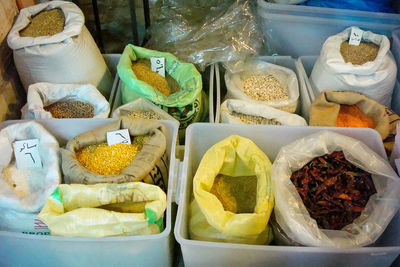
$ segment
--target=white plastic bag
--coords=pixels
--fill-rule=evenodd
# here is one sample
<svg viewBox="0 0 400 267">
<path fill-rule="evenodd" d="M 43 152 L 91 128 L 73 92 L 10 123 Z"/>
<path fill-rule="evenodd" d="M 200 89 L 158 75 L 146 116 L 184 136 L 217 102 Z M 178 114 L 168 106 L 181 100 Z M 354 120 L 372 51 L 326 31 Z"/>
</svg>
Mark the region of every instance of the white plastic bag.
<svg viewBox="0 0 400 267">
<path fill-rule="evenodd" d="M 330 37 L 326 40 L 321 51 L 320 55 L 315 64 L 310 77 L 310 81 L 313 87 L 319 92 L 326 90 L 341 91 L 353 91 L 361 93 L 369 97 L 386 106 L 390 106 L 393 89 L 395 84 L 397 69 L 396 64 L 390 51 L 390 41 L 386 36 L 375 34 L 369 31 L 365 31 L 362 37 L 362 41 L 371 42 L 381 47 L 375 60 L 361 65 L 354 65 L 349 62 L 346 64 L 340 52 L 340 47 L 343 42 L 348 40 L 351 33 L 351 27 L 338 34 Z"/>
<path fill-rule="evenodd" d="M 399 208 L 400 198 L 400 180 L 387 161 L 382 158 L 361 142 L 352 138 L 328 131 L 322 131 L 298 140 L 282 148 L 276 158 L 272 168 L 273 188 L 275 199 L 275 206 L 274 211 L 276 220 L 287 236 L 292 240 L 307 246 L 315 246 L 345 248 L 349 247 L 366 246 L 375 242 L 383 232 Z M 315 220 L 311 218 L 299 194 L 290 179 L 292 172 L 299 170 L 306 164 L 316 157 L 331 153 L 335 151 L 343 151 L 346 159 L 356 166 L 372 174 L 372 177 L 377 193 L 371 196 L 364 210 L 358 218 L 341 230 L 327 230 L 319 229 Z"/>
<path fill-rule="evenodd" d="M 278 65 L 276 65 L 259 60 L 253 60 L 248 62 L 238 63 L 236 68 L 230 66 L 225 75 L 225 82 L 227 87 L 227 91 L 226 99 L 238 99 L 253 103 L 263 104 L 289 112 L 294 113 L 297 107 L 299 95 L 299 87 L 296 75 L 292 70 Z M 242 79 L 249 75 L 253 75 L 254 74 L 269 74 L 274 76 L 281 84 L 281 85 L 288 94 L 289 98 L 288 100 L 267 101 L 257 101 L 248 96 L 243 92 Z"/>
<path fill-rule="evenodd" d="M 84 25 L 84 16 L 82 12 L 74 3 L 62 1 L 51 1 L 26 8 L 21 10 L 15 23 L 8 36 L 7 41 L 9 46 L 13 51 L 14 61 L 23 85 L 27 90 L 29 85 L 39 82 L 62 83 L 77 83 L 84 84 L 89 83 L 97 87 L 104 96 L 108 97 L 112 87 L 112 77 L 98 48 L 92 37 Z M 64 12 L 65 18 L 65 26 L 62 32 L 52 36 L 32 37 L 20 37 L 19 32 L 27 26 L 30 22 L 30 18 L 41 11 L 55 8 L 59 8 Z"/>
<path fill-rule="evenodd" d="M 273 119 L 279 122 L 283 125 L 302 126 L 307 126 L 306 121 L 301 117 L 295 114 L 290 113 L 277 109 L 261 104 L 251 103 L 241 100 L 228 99 L 222 103 L 221 108 L 221 122 L 226 123 L 245 124 L 240 118 L 233 116 L 232 112 L 242 113 L 243 114 L 255 116 L 260 116 L 269 119 Z"/>
<path fill-rule="evenodd" d="M 102 94 L 91 84 L 82 85 L 78 84 L 62 84 L 40 83 L 29 85 L 27 100 L 27 104 L 22 109 L 22 119 L 47 119 L 52 118 L 52 114 L 43 108 L 58 101 L 67 101 L 71 100 L 80 101 L 91 104 L 94 108 L 94 118 L 107 118 L 110 111 L 109 104 Z"/>
<path fill-rule="evenodd" d="M 161 117 L 162 120 L 169 120 L 173 121 L 179 125 L 179 123 L 176 119 L 160 108 L 150 101 L 142 97 L 121 106 L 114 110 L 112 114 L 112 118 L 116 118 L 117 119 L 124 115 L 129 113 L 130 112 L 144 112 L 151 111 L 157 114 Z"/>
</svg>

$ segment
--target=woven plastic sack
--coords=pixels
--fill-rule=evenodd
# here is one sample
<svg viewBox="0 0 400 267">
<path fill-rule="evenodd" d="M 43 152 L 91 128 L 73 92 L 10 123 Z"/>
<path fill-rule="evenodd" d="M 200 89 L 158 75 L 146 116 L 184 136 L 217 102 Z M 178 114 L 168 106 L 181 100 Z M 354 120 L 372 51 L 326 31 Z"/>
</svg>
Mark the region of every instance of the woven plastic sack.
<svg viewBox="0 0 400 267">
<path fill-rule="evenodd" d="M 272 167 L 273 187 L 275 198 L 274 214 L 277 222 L 289 239 L 306 246 L 314 246 L 344 248 L 366 246 L 375 242 L 384 231 L 399 208 L 400 202 L 400 180 L 387 161 L 378 155 L 367 146 L 358 140 L 329 131 L 321 131 L 296 141 L 282 148 L 276 158 Z M 364 210 L 358 218 L 340 230 L 329 230 L 319 229 L 315 220 L 311 218 L 297 190 L 290 179 L 292 173 L 300 169 L 314 158 L 328 154 L 335 151 L 343 151 L 346 159 L 354 165 L 371 174 L 377 193 L 371 196 Z"/>
<path fill-rule="evenodd" d="M 346 64 L 340 52 L 340 47 L 343 42 L 348 40 L 351 33 L 352 26 L 342 32 L 328 38 L 324 44 L 319 57 L 314 66 L 310 77 L 310 81 L 313 87 L 319 92 L 327 90 L 340 91 L 352 91 L 361 93 L 378 102 L 386 106 L 390 106 L 392 94 L 396 80 L 397 68 L 394 58 L 390 51 L 390 41 L 386 36 L 375 34 L 369 31 L 363 32 L 362 41 L 373 43 L 380 46 L 378 54 L 375 60 L 366 63 L 362 65 L 354 65 L 349 62 Z"/>
<path fill-rule="evenodd" d="M 241 100 L 228 99 L 222 103 L 221 108 L 221 122 L 223 123 L 246 124 L 241 119 L 237 117 L 232 114 L 234 112 L 243 114 L 247 115 L 258 116 L 268 119 L 272 119 L 278 122 L 282 125 L 301 126 L 307 126 L 307 123 L 304 118 L 295 114 L 290 113 L 261 104 L 249 103 L 245 101 Z"/>
<path fill-rule="evenodd" d="M 29 85 L 27 100 L 27 104 L 21 110 L 23 119 L 47 119 L 52 118 L 52 114 L 43 108 L 47 106 L 59 101 L 80 101 L 91 104 L 94 108 L 94 118 L 107 118 L 110 110 L 109 103 L 99 91 L 91 84 L 82 85 L 76 84 L 62 84 L 40 83 Z"/>
<path fill-rule="evenodd" d="M 196 240 L 253 244 L 268 244 L 272 239 L 272 231 L 268 225 L 268 221 L 274 205 L 274 198 L 272 193 L 270 169 L 271 164 L 268 158 L 251 140 L 238 136 L 230 136 L 210 148 L 203 157 L 197 170 L 193 180 L 193 187 L 194 199 L 192 200 L 189 221 L 189 228 L 190 238 Z M 225 211 L 223 206 L 216 196 L 210 193 L 215 177 L 219 174 L 226 175 L 239 178 L 239 176 L 251 176 L 255 175 L 257 178 L 256 203 L 253 213 L 246 213 L 236 214 L 229 211 Z"/>
<path fill-rule="evenodd" d="M 82 12 L 74 3 L 63 1 L 52 1 L 32 6 L 21 10 L 15 23 L 8 36 L 7 41 L 9 46 L 13 51 L 14 61 L 22 82 L 27 91 L 29 85 L 40 82 L 85 84 L 89 83 L 93 85 L 107 98 L 110 94 L 113 82 L 113 80 L 99 49 L 84 24 L 84 16 Z M 30 37 L 21 37 L 19 32 L 27 26 L 30 22 L 30 18 L 35 15 L 44 10 L 54 9 L 59 8 L 64 12 L 65 18 L 65 26 L 63 31 L 52 36 Z"/>
<path fill-rule="evenodd" d="M 45 205 L 39 214 L 39 218 L 50 228 L 51 235 L 66 236 L 98 237 L 113 236 L 136 235 L 147 235 L 159 233 L 163 231 L 163 217 L 167 203 L 165 193 L 157 186 L 142 183 L 132 182 L 134 183 L 83 185 L 75 184 L 69 185 L 61 184 L 47 200 Z"/>
<path fill-rule="evenodd" d="M 276 65 L 259 60 L 254 60 L 246 62 L 242 62 L 236 63 L 237 67 L 231 67 L 232 71 L 227 71 L 225 74 L 225 81 L 227 88 L 227 92 L 226 99 L 237 99 L 244 100 L 250 103 L 264 104 L 281 110 L 293 113 L 296 111 L 299 97 L 299 87 L 297 77 L 293 70 L 277 65 Z M 243 79 L 250 75 L 258 75 L 256 74 L 265 75 L 272 75 L 277 79 L 278 79 L 281 85 L 288 95 L 288 100 L 264 101 L 257 101 L 246 95 L 243 91 L 243 87 L 242 83 Z"/>
<path fill-rule="evenodd" d="M 91 184 L 102 183 L 114 183 L 143 182 L 157 185 L 166 190 L 168 182 L 168 159 L 166 153 L 166 147 L 165 126 L 161 123 L 155 120 L 137 119 L 131 119 L 123 117 L 115 121 L 76 136 L 67 143 L 65 149 L 61 149 L 62 161 L 62 166 L 65 183 Z M 150 137 L 145 142 L 142 149 L 135 155 L 131 162 L 120 174 L 112 175 L 102 175 L 94 173 L 82 166 L 76 158 L 75 152 L 84 147 L 89 145 L 107 142 L 107 132 L 119 130 L 127 128 L 131 136 L 149 135 Z"/>
</svg>

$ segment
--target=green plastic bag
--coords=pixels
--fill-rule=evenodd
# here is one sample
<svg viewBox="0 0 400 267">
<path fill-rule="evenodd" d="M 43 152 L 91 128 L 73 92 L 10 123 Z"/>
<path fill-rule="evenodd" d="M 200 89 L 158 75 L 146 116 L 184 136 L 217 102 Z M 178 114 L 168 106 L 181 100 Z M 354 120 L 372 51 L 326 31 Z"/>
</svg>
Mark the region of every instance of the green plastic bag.
<svg viewBox="0 0 400 267">
<path fill-rule="evenodd" d="M 180 62 L 176 57 L 169 53 L 151 50 L 129 44 L 125 48 L 117 67 L 118 73 L 123 83 L 121 87 L 122 99 L 122 103 L 125 104 L 140 97 L 144 97 L 151 101 L 170 114 L 180 122 L 180 137 L 184 137 L 184 131 L 188 125 L 194 122 L 202 121 L 206 118 L 208 109 L 208 98 L 202 90 L 202 80 L 201 75 L 193 64 Z M 148 84 L 142 81 L 137 79 L 131 68 L 133 61 L 142 58 L 150 60 L 151 57 L 165 57 L 165 68 L 167 73 L 176 80 L 180 87 L 179 91 L 168 96 L 166 96 Z"/>
</svg>

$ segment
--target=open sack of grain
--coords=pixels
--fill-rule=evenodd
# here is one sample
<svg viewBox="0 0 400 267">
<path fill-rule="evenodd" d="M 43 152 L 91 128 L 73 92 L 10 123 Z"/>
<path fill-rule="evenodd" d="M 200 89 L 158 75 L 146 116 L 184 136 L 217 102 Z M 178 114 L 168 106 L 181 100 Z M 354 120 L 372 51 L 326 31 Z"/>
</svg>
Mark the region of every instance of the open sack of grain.
<svg viewBox="0 0 400 267">
<path fill-rule="evenodd" d="M 222 103 L 221 108 L 221 122 L 224 123 L 249 124 L 276 125 L 306 126 L 307 122 L 301 116 L 287 112 L 271 107 L 262 104 L 250 103 L 246 101 L 234 99 L 228 99 Z"/>
<path fill-rule="evenodd" d="M 69 184 L 76 183 L 82 184 L 113 183 L 142 182 L 158 185 L 165 191 L 168 183 L 168 159 L 166 153 L 166 147 L 165 126 L 161 123 L 155 120 L 137 119 L 132 119 L 125 116 L 120 119 L 79 135 L 70 140 L 66 145 L 65 149 L 61 149 L 63 174 L 64 174 L 65 183 Z M 107 133 L 121 129 L 128 129 L 132 144 L 121 144 L 107 145 Z"/>
<path fill-rule="evenodd" d="M 34 121 L 12 124 L 0 131 L 0 148 L 1 152 L 0 159 L 0 230 L 24 232 L 39 232 L 48 231 L 47 227 L 36 229 L 35 225 L 39 222 L 37 215 L 45 203 L 46 198 L 53 192 L 61 180 L 61 176 L 59 166 L 59 154 L 58 156 L 59 145 L 56 139 L 42 126 Z M 41 165 L 34 168 L 22 166 L 18 165 L 14 155 L 15 141 L 27 140 L 30 139 L 38 139 L 37 147 Z M 24 156 L 31 157 L 39 163 L 38 158 L 34 155 L 24 154 Z M 31 145 L 28 144 L 21 149 L 26 149 L 28 154 Z"/>
<path fill-rule="evenodd" d="M 384 35 L 380 35 L 367 31 L 362 32 L 362 37 L 359 45 L 349 45 L 349 39 L 353 29 L 360 30 L 356 27 L 350 27 L 342 32 L 328 38 L 323 45 L 320 55 L 313 68 L 310 78 L 311 85 L 320 92 L 325 90 L 344 91 L 352 91 L 361 93 L 385 106 L 389 106 L 391 102 L 391 98 L 396 80 L 397 68 L 394 58 L 390 51 L 390 40 Z"/>
<path fill-rule="evenodd" d="M 225 99 L 237 99 L 244 100 L 251 103 L 255 103 L 267 105 L 285 111 L 293 113 L 296 111 L 299 97 L 299 87 L 296 74 L 290 69 L 277 65 L 258 60 L 250 60 L 252 61 L 238 62 L 235 67 L 231 67 L 225 74 L 225 81 L 228 91 Z"/>
<path fill-rule="evenodd" d="M 25 88 L 27 90 L 30 85 L 38 82 L 90 84 L 94 85 L 105 97 L 109 96 L 112 86 L 112 77 L 100 52 L 96 44 L 84 24 L 84 16 L 81 10 L 74 4 L 70 2 L 60 1 L 52 1 L 29 7 L 21 10 L 15 23 L 8 36 L 7 41 L 9 46 L 13 51 L 14 61 L 20 77 Z"/>
<path fill-rule="evenodd" d="M 89 84 L 84 85 L 76 84 L 63 84 L 41 83 L 36 83 L 29 86 L 27 99 L 27 103 L 22 110 L 22 119 L 28 119 L 32 118 L 37 119 L 62 118 L 107 118 L 110 110 L 108 101 L 104 97 L 93 85 Z"/>
</svg>

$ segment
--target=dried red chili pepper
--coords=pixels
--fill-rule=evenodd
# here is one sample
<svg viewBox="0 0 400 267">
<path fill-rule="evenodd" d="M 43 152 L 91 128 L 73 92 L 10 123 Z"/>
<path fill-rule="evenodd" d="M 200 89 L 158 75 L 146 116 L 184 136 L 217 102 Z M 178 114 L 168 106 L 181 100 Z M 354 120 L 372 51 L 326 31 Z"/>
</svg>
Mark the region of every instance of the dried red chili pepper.
<svg viewBox="0 0 400 267">
<path fill-rule="evenodd" d="M 344 155 L 342 151 L 337 151 L 330 154 L 315 158 L 302 168 L 291 175 L 291 179 L 303 201 L 311 217 L 316 220 L 319 227 L 323 229 L 338 230 L 351 223 L 360 216 L 366 205 L 371 195 L 377 193 L 372 179 L 371 174 L 357 167 L 345 159 Z"/>
</svg>

